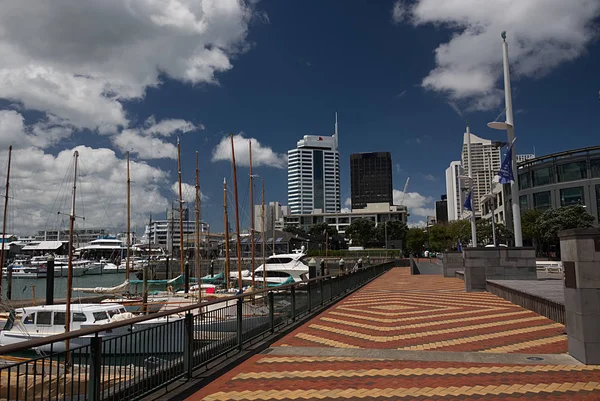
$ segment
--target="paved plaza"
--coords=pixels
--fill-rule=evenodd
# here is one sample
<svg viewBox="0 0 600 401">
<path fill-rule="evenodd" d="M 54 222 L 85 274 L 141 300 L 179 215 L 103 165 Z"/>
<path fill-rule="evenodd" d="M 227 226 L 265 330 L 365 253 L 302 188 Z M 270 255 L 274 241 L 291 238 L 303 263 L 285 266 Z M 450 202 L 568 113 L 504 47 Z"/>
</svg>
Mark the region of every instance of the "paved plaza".
<svg viewBox="0 0 600 401">
<path fill-rule="evenodd" d="M 267 351 L 253 357 L 214 381 L 192 396 L 190 400 L 494 400 L 600 400 L 600 366 L 583 366 L 567 354 L 567 340 L 564 326 L 488 293 L 465 293 L 463 281 L 434 275 L 410 276 L 408 268 L 395 268 L 325 311 L 272 345 Z"/>
</svg>

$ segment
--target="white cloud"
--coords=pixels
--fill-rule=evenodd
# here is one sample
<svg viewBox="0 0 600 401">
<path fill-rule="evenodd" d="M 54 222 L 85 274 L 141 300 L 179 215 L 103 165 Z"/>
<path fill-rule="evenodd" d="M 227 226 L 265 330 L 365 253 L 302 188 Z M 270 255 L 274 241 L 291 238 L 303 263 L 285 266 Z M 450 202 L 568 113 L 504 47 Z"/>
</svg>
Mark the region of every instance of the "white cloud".
<svg viewBox="0 0 600 401">
<path fill-rule="evenodd" d="M 144 159 L 157 159 L 164 158 L 177 159 L 177 147 L 159 137 L 167 137 L 178 132 L 185 133 L 199 129 L 205 129 L 202 125 L 195 126 L 191 122 L 179 119 L 169 119 L 163 120 L 157 123 L 153 115 L 145 123 L 144 127 L 133 129 L 125 129 L 118 134 L 112 137 L 113 144 L 123 151 L 129 151 Z"/>
<path fill-rule="evenodd" d="M 195 204 L 196 192 L 195 185 L 187 184 L 189 183 L 182 182 L 182 192 L 183 200 L 191 205 L 189 210 L 191 210 L 196 206 L 192 205 Z M 170 187 L 172 192 L 175 196 L 176 201 L 179 197 L 179 189 L 178 182 L 174 182 Z M 200 191 L 200 197 L 201 201 L 209 199 Z"/>
<path fill-rule="evenodd" d="M 85 221 L 77 218 L 76 223 L 78 228 L 106 228 L 112 232 L 123 231 L 126 224 L 126 162 L 109 149 L 80 146 L 73 149 L 61 151 L 55 156 L 40 149 L 30 147 L 13 151 L 12 159 L 9 207 L 7 215 L 9 231 L 21 234 L 35 234 L 38 230 L 68 229 L 68 216 L 71 198 L 73 151 L 79 151 L 79 161 L 76 200 L 76 215 L 85 217 Z M 167 200 L 159 191 L 167 184 L 168 172 L 133 159 L 130 163 L 131 185 L 131 202 L 132 224 L 140 234 L 151 213 L 155 216 L 162 216 L 168 204 Z M 3 151 L 0 155 L 0 165 L 6 166 L 8 153 Z"/>
<path fill-rule="evenodd" d="M 344 202 L 344 206 L 348 208 L 352 207 L 351 206 L 351 198 L 346 198 Z"/>
<path fill-rule="evenodd" d="M 72 132 L 72 128 L 55 121 L 55 119 L 48 118 L 33 125 L 27 126 L 24 118 L 19 112 L 12 110 L 0 110 L 0 148 L 7 148 L 11 145 L 16 149 L 33 146 L 42 148 L 54 144 L 63 138 L 70 136 Z"/>
<path fill-rule="evenodd" d="M 407 224 L 409 228 L 425 228 L 426 226 L 426 221 L 422 220 L 417 220 L 419 221 L 408 222 Z"/>
<path fill-rule="evenodd" d="M 341 208 L 341 213 L 351 213 L 351 209 L 347 207 L 343 207 L 345 208 Z"/>
<path fill-rule="evenodd" d="M 266 20 L 262 16 L 256 18 L 255 1 L 235 0 L 56 0 L 51 2 L 3 2 L 0 6 L 0 57 L 3 61 L 0 71 L 0 97 L 22 104 L 24 108 L 40 111 L 50 116 L 57 116 L 67 124 L 78 129 L 87 128 L 104 133 L 114 133 L 129 126 L 129 120 L 121 101 L 143 98 L 146 88 L 160 86 L 160 74 L 191 84 L 218 84 L 217 73 L 232 69 L 232 58 L 247 48 L 246 38 L 250 21 Z M 160 134 L 162 127 L 158 126 L 153 134 Z"/>
<path fill-rule="evenodd" d="M 596 0 L 513 0 L 495 1 L 465 0 L 419 0 L 412 2 L 397 0 L 392 10 L 392 17 L 395 22 L 405 22 L 415 26 L 427 24 L 443 25 L 455 31 L 449 42 L 441 44 L 435 51 L 436 66 L 421 83 L 424 88 L 448 95 L 451 101 L 450 105 L 457 110 L 461 108 L 452 106 L 459 102 L 469 110 L 485 110 L 499 107 L 503 101 L 502 74 L 501 31 L 507 31 L 513 79 L 541 76 L 562 63 L 576 58 L 585 52 L 587 46 L 598 34 L 592 23 L 600 14 L 600 2 Z"/>
<path fill-rule="evenodd" d="M 425 173 L 424 178 L 429 181 L 434 181 L 436 180 L 434 176 L 431 174 L 426 174 Z"/>
<path fill-rule="evenodd" d="M 416 192 L 407 192 L 405 196 L 402 191 L 394 189 L 393 192 L 393 198 L 394 204 L 399 205 L 405 205 L 408 209 L 410 216 L 421 216 L 423 217 L 432 216 L 436 213 L 433 208 L 427 208 L 426 206 L 433 204 L 433 197 L 424 196 Z"/>
<path fill-rule="evenodd" d="M 233 135 L 236 163 L 237 166 L 249 166 L 249 145 L 248 141 L 251 140 L 252 144 L 252 159 L 253 167 L 266 166 L 278 168 L 285 168 L 287 165 L 287 155 L 274 152 L 271 148 L 263 145 L 256 138 L 246 138 L 241 134 Z M 221 161 L 227 161 L 231 162 L 231 141 L 229 136 L 224 136 L 213 151 L 212 158 L 212 162 Z"/>
</svg>

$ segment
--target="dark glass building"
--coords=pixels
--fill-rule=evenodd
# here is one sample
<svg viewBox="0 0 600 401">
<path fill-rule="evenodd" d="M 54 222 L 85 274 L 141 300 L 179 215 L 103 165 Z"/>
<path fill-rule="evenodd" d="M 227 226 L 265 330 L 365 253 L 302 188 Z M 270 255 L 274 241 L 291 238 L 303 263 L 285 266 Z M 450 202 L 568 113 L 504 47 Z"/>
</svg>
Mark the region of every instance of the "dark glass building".
<svg viewBox="0 0 600 401">
<path fill-rule="evenodd" d="M 368 203 L 384 203 L 393 204 L 392 188 L 392 167 L 391 154 L 388 152 L 373 152 L 369 153 L 365 153 L 351 154 L 350 159 L 351 187 L 351 195 L 352 209 L 358 209 L 365 208 Z"/>
</svg>

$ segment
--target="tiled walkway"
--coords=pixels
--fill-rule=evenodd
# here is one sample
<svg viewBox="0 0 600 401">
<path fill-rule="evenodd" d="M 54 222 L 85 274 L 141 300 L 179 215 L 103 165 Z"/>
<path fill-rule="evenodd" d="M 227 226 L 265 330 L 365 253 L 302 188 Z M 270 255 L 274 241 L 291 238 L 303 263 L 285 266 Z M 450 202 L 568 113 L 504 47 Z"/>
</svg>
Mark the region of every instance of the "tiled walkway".
<svg viewBox="0 0 600 401">
<path fill-rule="evenodd" d="M 355 400 L 488 400 L 499 399 L 558 400 L 600 400 L 600 367 L 580 365 L 566 354 L 567 344 L 563 326 L 487 293 L 465 293 L 463 281 L 437 276 L 410 276 L 408 269 L 396 268 L 345 299 L 274 344 L 268 353 L 255 356 L 195 394 L 189 400 Z"/>
</svg>

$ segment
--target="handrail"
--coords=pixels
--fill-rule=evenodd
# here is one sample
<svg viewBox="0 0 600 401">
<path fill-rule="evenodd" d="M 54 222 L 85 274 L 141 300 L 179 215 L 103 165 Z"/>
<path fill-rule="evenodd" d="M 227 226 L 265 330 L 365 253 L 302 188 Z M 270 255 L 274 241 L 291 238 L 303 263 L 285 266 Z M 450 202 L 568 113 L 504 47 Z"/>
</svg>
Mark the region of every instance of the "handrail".
<svg viewBox="0 0 600 401">
<path fill-rule="evenodd" d="M 80 337 L 87 336 L 114 329 L 127 326 L 157 318 L 170 316 L 189 312 L 193 310 L 208 306 L 248 297 L 254 295 L 303 286 L 311 283 L 333 278 L 339 276 L 348 276 L 354 274 L 352 271 L 342 275 L 334 275 L 320 276 L 303 281 L 241 294 L 192 305 L 184 306 L 166 311 L 158 312 L 121 321 L 109 323 L 97 328 L 87 328 L 81 329 L 37 339 L 30 340 L 4 346 L 0 346 L 0 356 L 8 354 L 27 350 L 44 345 Z M 375 267 L 379 265 L 372 265 L 370 266 L 364 266 L 360 269 L 364 270 L 370 267 Z"/>
</svg>

